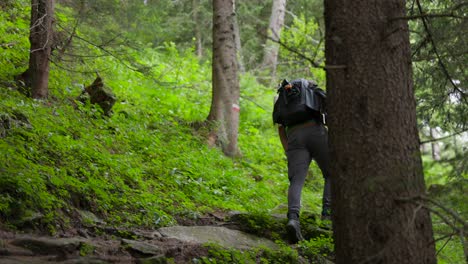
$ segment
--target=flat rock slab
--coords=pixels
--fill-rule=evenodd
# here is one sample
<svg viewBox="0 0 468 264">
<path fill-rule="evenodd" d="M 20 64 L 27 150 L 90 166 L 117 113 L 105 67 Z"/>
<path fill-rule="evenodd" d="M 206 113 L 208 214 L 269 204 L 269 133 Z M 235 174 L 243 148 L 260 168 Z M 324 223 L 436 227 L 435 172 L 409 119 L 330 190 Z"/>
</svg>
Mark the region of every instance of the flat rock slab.
<svg viewBox="0 0 468 264">
<path fill-rule="evenodd" d="M 53 238 L 43 237 L 41 238 L 24 236 L 19 238 L 14 239 L 11 243 L 13 245 L 25 248 L 30 250 L 36 254 L 41 254 L 45 255 L 50 254 L 67 254 L 72 253 L 78 250 L 81 244 L 86 242 L 86 240 L 79 238 Z"/>
<path fill-rule="evenodd" d="M 158 230 L 163 237 L 168 237 L 177 239 L 184 242 L 201 244 L 208 243 L 213 243 L 218 244 L 226 248 L 233 248 L 241 250 L 249 249 L 259 247 L 266 247 L 275 250 L 279 248 L 275 243 L 268 239 L 259 237 L 239 231 L 217 226 L 174 226 L 172 227 L 165 227 Z"/>
</svg>

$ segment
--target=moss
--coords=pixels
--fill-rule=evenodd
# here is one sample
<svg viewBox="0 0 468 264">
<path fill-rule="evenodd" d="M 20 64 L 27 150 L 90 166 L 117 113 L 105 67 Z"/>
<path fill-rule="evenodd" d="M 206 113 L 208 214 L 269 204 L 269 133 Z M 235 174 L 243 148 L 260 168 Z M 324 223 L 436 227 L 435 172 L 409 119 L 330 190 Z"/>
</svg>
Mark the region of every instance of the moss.
<svg viewBox="0 0 468 264">
<path fill-rule="evenodd" d="M 80 256 L 85 256 L 89 255 L 93 253 L 95 249 L 95 246 L 84 242 L 81 242 L 79 248 L 79 252 Z"/>
</svg>

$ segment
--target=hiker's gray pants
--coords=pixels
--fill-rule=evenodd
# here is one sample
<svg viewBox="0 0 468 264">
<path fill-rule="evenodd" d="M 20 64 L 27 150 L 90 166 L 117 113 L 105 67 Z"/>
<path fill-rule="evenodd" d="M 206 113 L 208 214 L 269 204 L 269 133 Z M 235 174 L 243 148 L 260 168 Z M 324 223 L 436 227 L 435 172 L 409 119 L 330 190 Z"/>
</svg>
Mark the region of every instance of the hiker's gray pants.
<svg viewBox="0 0 468 264">
<path fill-rule="evenodd" d="M 330 161 L 328 145 L 328 134 L 326 128 L 322 125 L 317 124 L 313 126 L 301 127 L 293 129 L 287 133 L 288 141 L 287 157 L 288 163 L 288 175 L 290 183 L 288 191 L 288 213 L 295 213 L 299 214 L 301 202 L 301 193 L 308 171 L 310 163 L 314 158 L 322 172 L 325 182 L 322 200 L 322 214 L 330 210 L 331 200 L 331 190 L 329 173 L 330 165 Z"/>
</svg>

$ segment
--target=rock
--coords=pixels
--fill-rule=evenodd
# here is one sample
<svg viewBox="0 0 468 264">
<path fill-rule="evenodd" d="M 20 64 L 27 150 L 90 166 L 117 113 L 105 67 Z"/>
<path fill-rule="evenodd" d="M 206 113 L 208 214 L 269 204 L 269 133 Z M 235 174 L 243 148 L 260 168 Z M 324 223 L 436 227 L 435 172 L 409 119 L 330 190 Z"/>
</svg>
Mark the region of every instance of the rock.
<svg viewBox="0 0 468 264">
<path fill-rule="evenodd" d="M 126 239 L 122 239 L 122 243 L 126 248 L 133 256 L 140 257 L 157 256 L 163 254 L 163 250 L 159 247 L 156 245 L 151 244 L 146 242 L 133 240 Z"/>
<path fill-rule="evenodd" d="M 138 259 L 136 263 L 139 264 L 164 264 L 169 263 L 166 257 L 162 256 L 158 256 L 154 257 L 146 258 L 142 259 Z"/>
<path fill-rule="evenodd" d="M 66 264 L 109 264 L 110 262 L 98 258 L 90 257 L 79 257 L 77 258 L 69 259 L 62 262 L 59 263 Z"/>
<path fill-rule="evenodd" d="M 81 222 L 82 222 L 84 226 L 91 227 L 93 227 L 97 225 L 103 225 L 106 223 L 101 219 L 99 218 L 91 212 L 83 210 L 77 210 L 77 211 L 81 218 Z"/>
<path fill-rule="evenodd" d="M 0 256 L 32 256 L 34 255 L 32 251 L 27 249 L 10 245 L 7 244 L 0 247 Z"/>
<path fill-rule="evenodd" d="M 0 260 L 0 263 L 5 264 L 21 264 L 25 263 L 30 264 L 39 264 L 52 263 L 52 261 L 47 257 L 36 257 L 38 256 L 32 257 L 26 257 L 14 256 L 12 256 L 10 257 L 1 258 Z"/>
<path fill-rule="evenodd" d="M 162 237 L 160 233 L 156 231 L 150 230 L 136 230 L 132 232 L 136 237 L 140 238 L 149 239 L 153 239 Z"/>
<path fill-rule="evenodd" d="M 39 238 L 25 236 L 14 239 L 10 244 L 17 246 L 25 248 L 30 250 L 36 254 L 45 255 L 57 255 L 64 256 L 78 252 L 81 244 L 86 242 L 86 240 L 79 238 L 44 238 L 46 237 Z"/>
<path fill-rule="evenodd" d="M 206 243 L 215 243 L 227 248 L 233 248 L 241 250 L 249 249 L 264 246 L 274 250 L 278 248 L 276 244 L 270 240 L 264 238 L 258 237 L 239 231 L 217 226 L 174 226 L 172 227 L 165 227 L 158 230 L 163 236 L 177 239 L 184 242 L 191 243 L 205 244 Z"/>
</svg>

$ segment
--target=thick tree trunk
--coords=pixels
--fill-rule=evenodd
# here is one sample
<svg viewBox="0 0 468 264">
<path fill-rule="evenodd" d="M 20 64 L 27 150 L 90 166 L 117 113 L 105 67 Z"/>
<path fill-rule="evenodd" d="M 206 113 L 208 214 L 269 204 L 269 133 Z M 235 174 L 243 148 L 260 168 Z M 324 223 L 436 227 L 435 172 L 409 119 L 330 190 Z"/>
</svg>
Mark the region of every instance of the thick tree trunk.
<svg viewBox="0 0 468 264">
<path fill-rule="evenodd" d="M 54 14 L 54 0 L 31 0 L 31 15 L 30 40 L 31 47 L 30 50 L 30 56 L 28 73 L 31 81 L 31 94 L 33 98 L 46 98 L 48 94 L 49 65 L 49 61 L 51 50 L 53 32 Z"/>
<path fill-rule="evenodd" d="M 418 198 L 425 194 L 425 187 L 419 145 L 413 89 L 408 28 L 407 21 L 393 18 L 405 16 L 405 0 L 361 1 L 327 0 L 325 4 L 327 81 L 329 101 L 329 141 L 332 152 L 332 186 L 333 200 L 332 205 L 336 263 L 436 263 L 432 228 L 429 212 Z"/>
<path fill-rule="evenodd" d="M 279 46 L 277 42 L 281 39 L 280 38 L 281 30 L 284 24 L 284 20 L 286 8 L 286 0 L 273 0 L 272 8 L 272 12 L 270 18 L 269 26 L 267 36 L 272 39 L 267 39 L 265 46 L 264 53 L 263 61 L 262 66 L 270 71 L 270 76 L 274 79 L 276 75 L 276 70 L 279 50 Z"/>
<path fill-rule="evenodd" d="M 240 92 L 237 69 L 238 65 L 237 63 L 235 39 L 234 25 L 235 19 L 234 4 L 234 0 L 213 0 L 213 54 L 212 69 L 213 89 L 211 109 L 208 118 L 209 121 L 214 121 L 217 125 L 212 135 L 215 139 L 214 141 L 221 146 L 225 154 L 229 156 L 234 156 L 239 154 L 237 143 L 239 123 L 239 102 Z"/>
</svg>

